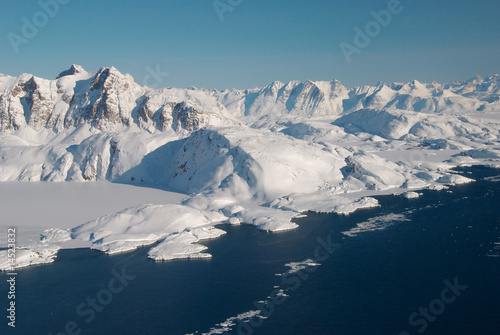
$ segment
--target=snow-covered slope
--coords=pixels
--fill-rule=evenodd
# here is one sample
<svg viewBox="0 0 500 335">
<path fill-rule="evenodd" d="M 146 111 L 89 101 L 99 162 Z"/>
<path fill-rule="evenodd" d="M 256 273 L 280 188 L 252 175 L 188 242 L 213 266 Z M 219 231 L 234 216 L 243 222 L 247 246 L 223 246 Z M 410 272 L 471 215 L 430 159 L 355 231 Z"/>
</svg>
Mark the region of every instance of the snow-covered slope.
<svg viewBox="0 0 500 335">
<path fill-rule="evenodd" d="M 28 246 L 43 256 L 37 263 L 51 260 L 57 249 L 57 243 L 68 238 L 90 240 L 95 248 L 107 252 L 126 251 L 142 245 L 160 242 L 149 254 L 156 260 L 183 257 L 207 257 L 203 247 L 194 243 L 201 239 L 221 235 L 212 225 L 222 222 L 253 224 L 261 229 L 275 231 L 295 228 L 291 218 L 306 210 L 347 213 L 359 208 L 378 205 L 376 200 L 366 195 L 426 188 L 440 189 L 449 184 L 469 182 L 468 178 L 452 173 L 450 169 L 461 164 L 500 164 L 500 87 L 498 75 L 450 84 L 430 83 L 384 84 L 348 89 L 337 82 L 275 82 L 266 87 L 249 90 L 152 89 L 138 85 L 130 75 L 124 75 L 112 67 L 89 73 L 76 64 L 52 81 L 25 74 L 15 77 L 0 75 L 0 181 L 109 181 L 134 184 L 153 183 L 169 186 L 187 194 L 182 203 L 135 207 L 91 221 L 71 230 L 46 232 L 39 246 Z"/>
<path fill-rule="evenodd" d="M 493 75 L 484 79 L 477 77 L 468 81 L 446 84 L 433 83 L 426 84 L 415 81 L 406 84 L 400 83 L 387 84 L 381 83 L 376 86 L 366 86 L 349 89 L 345 87 L 338 81 L 311 81 L 303 82 L 293 81 L 286 84 L 279 82 L 275 82 L 266 87 L 246 90 L 205 91 L 208 95 L 213 96 L 225 106 L 231 114 L 238 116 L 250 116 L 259 117 L 272 115 L 277 116 L 288 115 L 314 117 L 334 117 L 341 114 L 346 114 L 362 109 L 385 109 L 390 108 L 429 113 L 452 113 L 466 110 L 471 111 L 475 110 L 487 112 L 497 110 L 499 106 L 500 75 Z"/>
</svg>

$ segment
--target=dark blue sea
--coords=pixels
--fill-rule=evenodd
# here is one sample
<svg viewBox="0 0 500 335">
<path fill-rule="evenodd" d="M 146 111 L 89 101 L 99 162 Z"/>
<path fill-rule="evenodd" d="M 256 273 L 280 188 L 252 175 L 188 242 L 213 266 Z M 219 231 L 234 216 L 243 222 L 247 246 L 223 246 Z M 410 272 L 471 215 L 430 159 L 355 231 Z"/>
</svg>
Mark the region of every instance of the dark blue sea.
<svg viewBox="0 0 500 335">
<path fill-rule="evenodd" d="M 309 213 L 309 217 L 297 220 L 300 227 L 292 232 L 266 233 L 249 226 L 219 226 L 229 234 L 204 243 L 214 257 L 209 260 L 185 260 L 158 262 L 147 260 L 147 248 L 112 256 L 87 249 L 61 250 L 55 263 L 18 270 L 16 281 L 16 330 L 7 326 L 7 274 L 0 274 L 1 334 L 83 334 L 201 334 L 210 332 L 224 334 L 341 334 L 389 334 L 396 335 L 419 334 L 500 334 L 500 170 L 483 167 L 473 167 L 456 170 L 477 182 L 452 187 L 442 191 L 420 191 L 424 194 L 416 199 L 407 199 L 401 196 L 379 196 L 379 208 L 360 210 L 350 215 L 322 215 Z M 359 222 L 367 222 L 377 229 L 348 236 L 342 233 L 355 227 Z M 308 260 L 321 265 L 306 266 L 294 273 L 284 264 Z"/>
</svg>

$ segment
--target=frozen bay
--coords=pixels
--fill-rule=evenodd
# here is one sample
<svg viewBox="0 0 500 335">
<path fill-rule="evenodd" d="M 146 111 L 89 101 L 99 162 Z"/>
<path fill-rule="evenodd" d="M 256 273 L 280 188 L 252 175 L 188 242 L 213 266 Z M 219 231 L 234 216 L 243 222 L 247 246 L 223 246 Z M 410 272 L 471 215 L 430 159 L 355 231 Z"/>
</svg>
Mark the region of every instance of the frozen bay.
<svg viewBox="0 0 500 335">
<path fill-rule="evenodd" d="M 18 243 L 23 244 L 30 244 L 39 240 L 41 232 L 45 229 L 50 228 L 69 229 L 99 217 L 117 212 L 124 209 L 144 204 L 163 204 L 180 202 L 185 196 L 184 194 L 166 191 L 157 188 L 136 186 L 106 182 L 79 183 L 15 182 L 1 182 L 0 187 L 0 211 L 2 215 L 0 222 L 0 230 L 5 233 L 8 227 L 16 227 L 18 231 Z M 79 240 L 71 240 L 61 246 L 66 247 L 90 246 L 91 242 Z M 0 234 L 0 247 L 6 247 L 6 234 Z"/>
</svg>

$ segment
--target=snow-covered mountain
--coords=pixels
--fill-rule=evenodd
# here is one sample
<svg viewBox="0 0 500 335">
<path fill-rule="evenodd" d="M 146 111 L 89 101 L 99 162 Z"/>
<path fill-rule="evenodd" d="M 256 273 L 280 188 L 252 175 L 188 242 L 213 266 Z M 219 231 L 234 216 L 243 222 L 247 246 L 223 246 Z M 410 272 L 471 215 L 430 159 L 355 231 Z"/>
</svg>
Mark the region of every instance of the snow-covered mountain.
<svg viewBox="0 0 500 335">
<path fill-rule="evenodd" d="M 498 107 L 498 95 L 500 91 L 499 75 L 493 75 L 483 80 L 480 76 L 468 81 L 448 84 L 441 84 L 434 82 L 430 84 L 425 84 L 415 81 L 406 84 L 400 83 L 387 84 L 381 83 L 376 86 L 367 86 L 348 89 L 336 80 L 330 82 L 320 81 L 312 81 L 302 82 L 294 81 L 287 83 L 275 82 L 266 87 L 246 90 L 205 91 L 210 95 L 214 97 L 226 107 L 230 113 L 236 116 L 248 116 L 289 115 L 314 117 L 347 114 L 362 109 L 382 109 L 393 108 L 421 112 L 432 113 L 451 112 L 463 110 L 492 110 L 493 105 Z"/>
<path fill-rule="evenodd" d="M 173 129 L 177 131 L 183 129 L 190 131 L 197 130 L 209 123 L 210 117 L 222 117 L 223 109 L 211 100 L 207 100 L 203 93 L 185 90 L 167 89 L 156 91 L 139 86 L 130 75 L 123 75 L 116 69 L 103 67 L 96 73 L 84 71 L 79 65 L 74 65 L 68 70 L 64 71 L 54 80 L 48 80 L 25 74 L 16 77 L 0 76 L 0 128 L 2 132 L 28 127 L 36 130 L 49 129 L 57 133 L 62 130 L 87 124 L 100 131 L 109 131 L 118 125 L 127 126 L 135 125 L 147 130 L 152 127 L 161 130 Z M 214 119 L 210 124 L 215 124 Z"/>
<path fill-rule="evenodd" d="M 25 74 L 15 77 L 0 75 L 0 181 L 109 181 L 134 184 L 153 183 L 168 185 L 188 195 L 183 204 L 162 208 L 144 206 L 92 221 L 69 232 L 55 230 L 43 236 L 46 243 L 72 238 L 91 239 L 95 248 L 109 252 L 122 251 L 166 239 L 176 248 L 155 248 L 150 256 L 155 259 L 191 257 L 203 248 L 191 246 L 202 236 L 219 236 L 221 231 L 210 230 L 212 225 L 221 221 L 250 223 L 262 229 L 273 231 L 294 228 L 295 224 L 289 220 L 304 210 L 348 213 L 358 208 L 377 205 L 377 201 L 367 195 L 427 188 L 441 189 L 447 184 L 469 182 L 469 178 L 450 172 L 451 168 L 461 164 L 500 164 L 500 75 L 447 84 L 419 82 L 384 84 L 348 89 L 338 81 L 273 83 L 267 87 L 248 90 L 152 89 L 138 85 L 131 76 L 120 73 L 117 69 L 104 67 L 96 72 L 89 72 L 74 64 L 52 81 Z M 185 221 L 163 226 L 159 223 L 169 208 L 174 208 L 179 217 L 198 218 L 191 225 Z M 171 240 L 181 231 L 186 232 L 181 242 Z M 140 219 L 130 219 L 130 213 L 136 213 Z M 138 228 L 142 224 L 148 225 L 147 232 Z M 126 229 L 127 225 L 134 225 L 133 233 Z"/>
<path fill-rule="evenodd" d="M 478 76 L 468 81 L 446 84 L 433 83 L 425 84 L 415 81 L 406 84 L 398 83 L 359 87 L 348 89 L 338 81 L 315 81 L 281 83 L 277 81 L 266 87 L 246 90 L 216 90 L 178 89 L 174 88 L 155 90 L 139 86 L 130 75 L 123 75 L 114 67 L 103 67 L 97 72 L 87 72 L 79 65 L 72 65 L 70 69 L 61 72 L 55 80 L 42 79 L 28 74 L 12 77 L 0 74 L 0 128 L 2 132 L 12 129 L 16 130 L 28 126 L 36 130 L 44 128 L 59 131 L 87 123 L 100 130 L 109 130 L 116 125 L 128 126 L 135 124 L 147 130 L 151 127 L 164 131 L 171 128 L 177 129 L 197 130 L 208 124 L 215 125 L 208 120 L 216 116 L 226 122 L 230 114 L 239 118 L 243 116 L 263 117 L 288 115 L 310 117 L 329 117 L 348 114 L 363 109 L 394 109 L 430 113 L 451 113 L 465 110 L 491 112 L 499 108 L 500 75 L 493 75 L 483 79 Z"/>
</svg>

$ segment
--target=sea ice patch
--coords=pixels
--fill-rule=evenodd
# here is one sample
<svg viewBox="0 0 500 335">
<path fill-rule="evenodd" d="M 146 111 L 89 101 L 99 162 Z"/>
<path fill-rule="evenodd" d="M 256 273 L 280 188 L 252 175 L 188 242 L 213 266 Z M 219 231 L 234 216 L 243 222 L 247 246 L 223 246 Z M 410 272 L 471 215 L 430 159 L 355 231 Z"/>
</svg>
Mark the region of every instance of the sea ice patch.
<svg viewBox="0 0 500 335">
<path fill-rule="evenodd" d="M 408 221 L 411 221 L 403 214 L 388 214 L 371 218 L 366 221 L 359 223 L 353 228 L 348 231 L 342 232 L 346 236 L 352 237 L 356 236 L 361 233 L 373 231 L 382 230 L 397 223 Z"/>
</svg>

